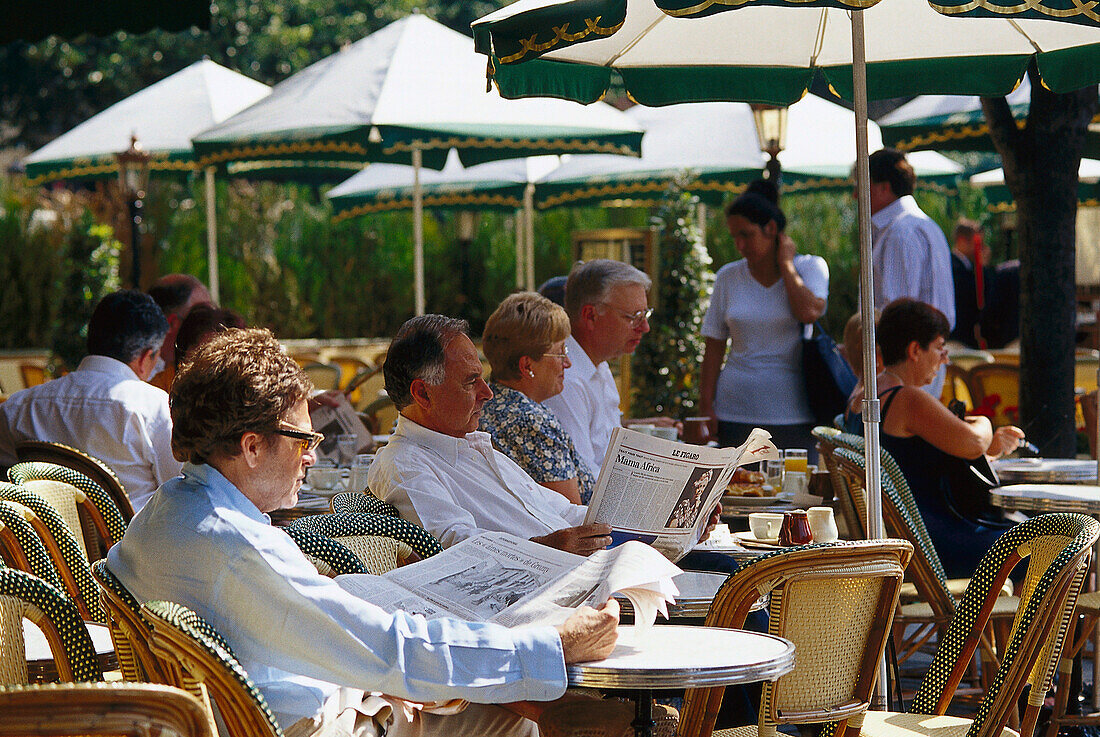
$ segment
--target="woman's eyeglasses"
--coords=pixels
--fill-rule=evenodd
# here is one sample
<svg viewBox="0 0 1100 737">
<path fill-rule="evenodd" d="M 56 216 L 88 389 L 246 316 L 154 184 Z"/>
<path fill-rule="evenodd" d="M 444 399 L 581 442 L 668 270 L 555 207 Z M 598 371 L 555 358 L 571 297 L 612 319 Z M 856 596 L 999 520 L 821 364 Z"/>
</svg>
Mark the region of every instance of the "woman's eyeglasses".
<svg viewBox="0 0 1100 737">
<path fill-rule="evenodd" d="M 564 346 L 561 353 L 546 353 L 542 354 L 542 357 L 555 357 L 560 359 L 563 361 L 569 358 L 569 354 L 568 347 Z"/>
<path fill-rule="evenodd" d="M 275 432 L 281 435 L 297 440 L 299 447 L 299 453 L 303 455 L 308 452 L 315 450 L 324 439 L 324 435 L 320 433 L 305 430 L 296 427 L 284 421 L 280 421 L 280 426 Z"/>
</svg>

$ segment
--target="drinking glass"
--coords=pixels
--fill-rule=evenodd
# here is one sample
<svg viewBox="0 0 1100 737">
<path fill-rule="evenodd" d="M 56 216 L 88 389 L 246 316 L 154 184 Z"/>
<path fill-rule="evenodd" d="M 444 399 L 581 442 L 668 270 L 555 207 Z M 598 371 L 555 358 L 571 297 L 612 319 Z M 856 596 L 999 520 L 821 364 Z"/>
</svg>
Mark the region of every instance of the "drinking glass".
<svg viewBox="0 0 1100 737">
<path fill-rule="evenodd" d="M 367 477 L 369 468 L 375 457 L 374 454 L 360 454 L 355 456 L 351 468 L 348 486 L 348 491 L 364 491 L 367 487 Z"/>
<path fill-rule="evenodd" d="M 785 466 L 785 463 L 783 459 L 766 460 L 764 470 L 766 483 L 777 489 L 782 487 L 783 474 Z"/>
<path fill-rule="evenodd" d="M 343 467 L 349 467 L 358 449 L 358 437 L 354 434 L 340 434 L 336 436 L 336 444 L 338 460 L 338 466 Z"/>
<path fill-rule="evenodd" d="M 785 472 L 795 472 L 804 474 L 808 472 L 808 450 L 796 448 L 794 449 L 788 449 L 783 452 Z"/>
</svg>

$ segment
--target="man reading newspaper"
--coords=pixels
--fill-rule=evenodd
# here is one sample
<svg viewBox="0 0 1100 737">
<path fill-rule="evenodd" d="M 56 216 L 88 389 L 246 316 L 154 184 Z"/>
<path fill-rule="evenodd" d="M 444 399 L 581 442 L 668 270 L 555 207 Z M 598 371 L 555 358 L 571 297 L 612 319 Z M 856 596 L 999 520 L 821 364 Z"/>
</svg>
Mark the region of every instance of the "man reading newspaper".
<svg viewBox="0 0 1100 737">
<path fill-rule="evenodd" d="M 465 322 L 435 314 L 410 319 L 396 332 L 383 367 L 386 390 L 400 412 L 395 433 L 371 466 L 367 483 L 374 494 L 395 505 L 403 517 L 422 526 L 448 547 L 480 533 L 491 531 L 507 532 L 569 552 L 588 555 L 613 543 L 612 526 L 602 521 L 585 523 L 590 511 L 586 506 L 571 504 L 564 497 L 538 484 L 508 457 L 493 448 L 488 434 L 476 430 L 481 407 L 493 394 L 482 377 L 482 368 Z M 690 524 L 675 535 L 681 568 L 735 572 L 736 564 L 727 556 L 699 551 L 680 557 L 719 520 L 720 506 L 711 501 L 709 514 L 696 513 Z M 686 466 L 683 460 L 664 465 L 680 474 Z M 711 461 L 724 472 L 730 455 Z M 668 547 L 656 546 L 668 555 Z"/>
</svg>

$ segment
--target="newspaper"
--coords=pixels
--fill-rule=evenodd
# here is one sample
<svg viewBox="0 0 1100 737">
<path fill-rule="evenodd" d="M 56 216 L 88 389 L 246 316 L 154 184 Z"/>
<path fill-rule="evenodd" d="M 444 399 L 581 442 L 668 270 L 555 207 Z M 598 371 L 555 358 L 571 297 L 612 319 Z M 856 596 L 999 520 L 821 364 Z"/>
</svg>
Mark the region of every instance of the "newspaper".
<svg viewBox="0 0 1100 737">
<path fill-rule="evenodd" d="M 716 448 L 692 445 L 662 439 L 620 427 L 614 429 L 584 523 L 606 523 L 612 526 L 613 546 L 634 540 L 651 545 L 673 561 L 681 559 L 697 543 L 713 510 L 737 466 L 780 457 L 768 433 L 760 428 L 753 429 L 744 445 L 736 448 Z"/>
<path fill-rule="evenodd" d="M 337 464 L 341 461 L 337 444 L 337 435 L 356 435 L 355 454 L 370 443 L 371 437 L 348 400 L 344 395 L 338 395 L 337 400 L 338 404 L 335 408 L 324 403 L 310 410 L 311 423 L 315 431 L 324 434 L 325 438 L 317 448 L 316 455 L 318 460 L 329 460 Z"/>
<path fill-rule="evenodd" d="M 678 592 L 671 578 L 682 571 L 650 547 L 635 542 L 612 550 L 599 551 L 586 558 L 500 532 L 488 532 L 466 540 L 430 558 L 388 572 L 380 577 L 363 574 L 338 575 L 336 582 L 347 591 L 388 611 L 401 610 L 430 618 L 455 617 L 471 621 L 488 621 L 506 626 L 559 625 L 580 605 L 600 606 L 613 594 L 622 594 L 634 607 L 636 626 L 647 627 L 653 623 L 658 612 L 667 617 L 667 603 L 673 603 Z"/>
</svg>

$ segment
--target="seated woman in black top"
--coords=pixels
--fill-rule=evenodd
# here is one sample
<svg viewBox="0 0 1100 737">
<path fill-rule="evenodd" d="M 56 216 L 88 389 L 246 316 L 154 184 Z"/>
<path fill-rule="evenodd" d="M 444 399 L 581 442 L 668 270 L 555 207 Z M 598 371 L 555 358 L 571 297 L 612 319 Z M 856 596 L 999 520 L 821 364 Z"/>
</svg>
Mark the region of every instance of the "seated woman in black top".
<svg viewBox="0 0 1100 737">
<path fill-rule="evenodd" d="M 994 458 L 1017 449 L 1025 435 L 1018 427 L 1008 426 L 993 430 L 988 418 L 981 416 L 957 417 L 935 397 L 920 389 L 934 380 L 940 366 L 948 361 L 944 343 L 951 329 L 944 314 L 928 304 L 910 299 L 898 299 L 885 307 L 877 324 L 877 339 L 885 368 L 878 376 L 881 417 L 882 447 L 894 457 L 903 472 L 949 578 L 971 577 L 981 557 L 1003 531 L 988 521 L 1000 517 L 998 510 L 989 507 L 987 494 L 976 485 L 968 485 L 969 462 L 984 455 Z"/>
</svg>

